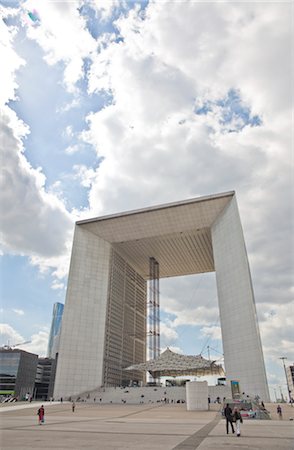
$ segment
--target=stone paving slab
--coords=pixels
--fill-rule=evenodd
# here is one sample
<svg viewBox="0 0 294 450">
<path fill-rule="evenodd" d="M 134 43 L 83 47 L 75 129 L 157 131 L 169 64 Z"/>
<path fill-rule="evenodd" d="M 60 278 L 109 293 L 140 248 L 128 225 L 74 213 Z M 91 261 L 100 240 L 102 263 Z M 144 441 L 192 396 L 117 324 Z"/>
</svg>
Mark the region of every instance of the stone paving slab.
<svg viewBox="0 0 294 450">
<path fill-rule="evenodd" d="M 40 426 L 37 419 L 37 403 L 25 408 L 16 407 L 8 410 L 1 409 L 0 419 L 1 429 L 1 450 L 25 450 L 29 448 L 34 450 L 61 449 L 138 450 L 212 450 L 226 448 L 233 449 L 270 449 L 294 450 L 294 422 L 287 420 L 273 420 L 269 421 L 245 420 L 242 427 L 242 435 L 239 439 L 234 435 L 226 435 L 225 428 L 225 422 L 218 412 L 209 411 L 187 411 L 184 405 L 161 405 L 157 406 L 139 405 L 97 405 L 77 404 L 76 411 L 72 413 L 70 403 L 61 404 L 45 404 L 45 424 Z"/>
</svg>

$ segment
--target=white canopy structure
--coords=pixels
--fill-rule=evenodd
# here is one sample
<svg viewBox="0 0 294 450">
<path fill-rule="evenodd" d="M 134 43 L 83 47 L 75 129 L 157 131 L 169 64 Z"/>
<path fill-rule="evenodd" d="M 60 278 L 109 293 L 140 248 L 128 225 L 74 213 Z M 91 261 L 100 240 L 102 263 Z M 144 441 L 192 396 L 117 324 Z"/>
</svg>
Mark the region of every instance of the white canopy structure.
<svg viewBox="0 0 294 450">
<path fill-rule="evenodd" d="M 124 370 L 135 371 L 147 371 L 155 378 L 159 376 L 175 376 L 192 375 L 196 376 L 213 375 L 224 375 L 224 371 L 221 365 L 217 365 L 215 361 L 211 361 L 204 358 L 200 355 L 195 356 L 191 355 L 183 355 L 172 352 L 168 347 L 158 358 L 150 360 L 144 363 L 136 364 L 128 367 Z"/>
</svg>

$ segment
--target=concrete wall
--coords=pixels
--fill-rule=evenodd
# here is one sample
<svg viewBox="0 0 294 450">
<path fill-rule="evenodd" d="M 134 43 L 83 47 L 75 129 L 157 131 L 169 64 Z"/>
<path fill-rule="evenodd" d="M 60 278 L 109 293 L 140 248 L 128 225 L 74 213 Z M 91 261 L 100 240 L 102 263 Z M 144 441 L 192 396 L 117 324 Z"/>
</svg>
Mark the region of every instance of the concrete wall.
<svg viewBox="0 0 294 450">
<path fill-rule="evenodd" d="M 103 361 L 105 334 L 105 327 L 110 257 L 110 244 L 80 227 L 76 225 L 69 275 L 67 293 L 62 324 L 59 355 L 58 359 L 54 394 L 55 398 L 65 397 L 92 389 L 102 384 L 103 370 Z"/>
<path fill-rule="evenodd" d="M 216 402 L 216 400 L 219 396 L 220 401 L 222 402 L 224 398 L 229 399 L 227 398 L 232 398 L 231 390 L 230 386 L 222 385 L 218 385 L 214 386 L 208 386 L 208 394 L 212 403 Z"/>
<path fill-rule="evenodd" d="M 153 387 L 148 387 L 101 387 L 90 392 L 85 392 L 81 395 L 75 396 L 75 399 L 80 398 L 80 401 L 85 401 L 91 403 L 95 401 L 95 403 L 100 403 L 100 398 L 102 404 L 115 403 L 117 404 L 125 402 L 128 404 L 153 403 L 157 403 L 165 399 L 167 403 L 179 403 L 186 402 L 186 386 L 175 386 L 169 387 L 161 386 Z M 208 394 L 206 400 L 206 405 L 204 409 L 208 407 L 208 395 L 211 400 L 211 407 L 219 396 L 221 403 L 224 397 L 231 398 L 231 391 L 229 386 L 218 385 L 216 386 L 208 386 Z"/>
<path fill-rule="evenodd" d="M 254 396 L 259 395 L 263 401 L 269 401 L 269 394 L 265 370 L 253 291 L 243 234 L 235 196 L 213 225 L 212 230 L 213 249 L 218 295 L 226 374 L 227 384 L 232 380 L 240 381 L 241 392 Z"/>
<path fill-rule="evenodd" d="M 149 387 L 104 387 L 75 397 L 75 401 L 78 397 L 80 401 L 84 401 L 90 403 L 107 404 L 111 403 L 116 404 L 126 403 L 127 404 L 140 404 L 159 403 L 165 401 L 167 403 L 182 403 L 186 401 L 186 387 L 158 387 Z"/>
</svg>

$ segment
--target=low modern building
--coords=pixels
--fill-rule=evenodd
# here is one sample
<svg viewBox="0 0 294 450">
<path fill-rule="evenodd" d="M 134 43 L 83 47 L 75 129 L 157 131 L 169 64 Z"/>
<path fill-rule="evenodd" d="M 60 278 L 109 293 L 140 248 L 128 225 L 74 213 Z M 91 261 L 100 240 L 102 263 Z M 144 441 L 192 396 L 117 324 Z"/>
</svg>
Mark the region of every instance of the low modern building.
<svg viewBox="0 0 294 450">
<path fill-rule="evenodd" d="M 269 401 L 269 395 L 251 277 L 235 191 L 198 198 L 76 222 L 64 314 L 63 318 L 54 394 L 55 398 L 72 396 L 102 386 L 115 386 L 124 385 L 130 381 L 130 372 L 126 371 L 127 367 L 146 361 L 146 351 L 147 335 L 153 338 L 153 356 L 159 350 L 159 300 L 156 295 L 147 301 L 147 282 L 151 283 L 152 291 L 159 292 L 157 284 L 152 284 L 155 279 L 208 272 L 216 272 L 216 277 L 227 384 L 239 383 L 242 391 L 250 395 L 259 395 L 263 401 Z M 142 373 L 138 372 L 136 376 L 138 381 L 142 380 Z M 150 303 L 152 307 L 151 314 L 146 314 Z"/>
<path fill-rule="evenodd" d="M 29 396 L 33 396 L 35 383 L 35 379 L 38 361 L 38 356 L 34 354 L 18 349 L 4 348 L 0 348 L 0 395 L 11 396 L 21 399 Z"/>
</svg>

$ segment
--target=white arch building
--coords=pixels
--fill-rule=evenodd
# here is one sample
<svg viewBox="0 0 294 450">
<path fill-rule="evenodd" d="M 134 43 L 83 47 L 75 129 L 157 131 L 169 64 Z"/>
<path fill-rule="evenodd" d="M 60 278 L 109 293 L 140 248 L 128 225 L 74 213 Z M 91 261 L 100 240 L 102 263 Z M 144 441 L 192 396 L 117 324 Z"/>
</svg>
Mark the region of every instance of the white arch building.
<svg viewBox="0 0 294 450">
<path fill-rule="evenodd" d="M 54 394 L 55 398 L 70 396 L 102 386 L 120 385 L 131 376 L 124 368 L 145 361 L 146 355 L 146 313 L 147 281 L 149 277 L 149 258 L 154 257 L 159 263 L 161 277 L 170 277 L 216 271 L 216 276 L 226 375 L 228 381 L 239 381 L 242 392 L 251 395 L 258 395 L 265 401 L 269 401 L 269 395 L 248 259 L 234 191 L 214 195 L 76 222 L 62 328 Z M 137 379 L 141 376 L 138 372 Z"/>
</svg>

